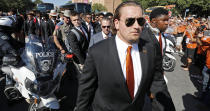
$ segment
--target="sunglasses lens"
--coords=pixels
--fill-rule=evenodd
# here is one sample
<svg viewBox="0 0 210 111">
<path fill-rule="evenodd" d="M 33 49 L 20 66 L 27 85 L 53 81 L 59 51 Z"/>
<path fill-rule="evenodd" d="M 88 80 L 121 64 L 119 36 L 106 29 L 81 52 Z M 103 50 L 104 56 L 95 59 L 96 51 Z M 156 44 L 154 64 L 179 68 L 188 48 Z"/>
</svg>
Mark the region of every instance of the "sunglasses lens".
<svg viewBox="0 0 210 111">
<path fill-rule="evenodd" d="M 126 19 L 125 23 L 127 27 L 128 27 L 132 26 L 135 22 L 135 18 L 130 18 Z"/>
<path fill-rule="evenodd" d="M 145 19 L 143 18 L 138 18 L 137 21 L 140 26 L 143 26 L 145 23 Z"/>
<path fill-rule="evenodd" d="M 110 28 L 110 26 L 102 26 L 102 28 Z"/>
</svg>

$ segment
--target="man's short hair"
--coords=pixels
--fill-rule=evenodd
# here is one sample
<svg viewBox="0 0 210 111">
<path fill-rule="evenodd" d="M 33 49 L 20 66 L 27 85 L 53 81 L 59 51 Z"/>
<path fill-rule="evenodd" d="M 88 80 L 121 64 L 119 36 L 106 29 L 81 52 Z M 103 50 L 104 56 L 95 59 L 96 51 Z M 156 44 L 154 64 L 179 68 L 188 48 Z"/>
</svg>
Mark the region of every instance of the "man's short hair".
<svg viewBox="0 0 210 111">
<path fill-rule="evenodd" d="M 110 12 L 109 12 L 104 16 L 109 17 L 107 16 L 112 16 L 114 15 Z"/>
<path fill-rule="evenodd" d="M 132 6 L 139 7 L 142 11 L 142 15 L 144 13 L 143 10 L 142 6 L 137 2 L 133 1 L 126 1 L 124 2 L 123 2 L 119 5 L 118 6 L 115 11 L 113 18 L 113 21 L 117 20 L 115 19 L 119 20 L 121 16 L 121 10 L 120 12 L 121 8 L 128 6 Z M 117 31 L 115 27 L 115 24 L 113 24 L 112 29 L 113 34 L 116 34 Z"/>
<path fill-rule="evenodd" d="M 109 21 L 111 24 L 112 20 L 111 19 L 107 17 L 103 17 L 101 21 Z"/>
<path fill-rule="evenodd" d="M 168 15 L 168 11 L 165 9 L 161 7 L 157 8 L 156 8 L 153 10 L 152 11 L 150 14 L 150 21 L 154 18 L 156 18 L 162 15 Z"/>
<path fill-rule="evenodd" d="M 98 16 L 104 16 L 104 14 L 103 13 L 99 13 Z"/>
<path fill-rule="evenodd" d="M 89 12 L 84 13 L 85 17 L 87 15 L 93 15 Z"/>
<path fill-rule="evenodd" d="M 137 2 L 133 1 L 125 1 L 127 2 L 123 2 L 119 5 L 118 6 L 115 11 L 114 15 L 113 20 L 118 19 L 119 20 L 121 16 L 121 11 L 120 13 L 121 8 L 125 7 L 126 6 L 136 6 L 141 8 L 142 9 L 142 13 L 143 15 L 143 10 L 141 5 Z"/>
<path fill-rule="evenodd" d="M 76 11 L 71 11 L 71 16 L 79 16 L 79 12 L 78 14 Z"/>
<path fill-rule="evenodd" d="M 8 11 L 13 12 L 13 14 L 17 14 L 17 10 L 13 8 Z"/>
</svg>

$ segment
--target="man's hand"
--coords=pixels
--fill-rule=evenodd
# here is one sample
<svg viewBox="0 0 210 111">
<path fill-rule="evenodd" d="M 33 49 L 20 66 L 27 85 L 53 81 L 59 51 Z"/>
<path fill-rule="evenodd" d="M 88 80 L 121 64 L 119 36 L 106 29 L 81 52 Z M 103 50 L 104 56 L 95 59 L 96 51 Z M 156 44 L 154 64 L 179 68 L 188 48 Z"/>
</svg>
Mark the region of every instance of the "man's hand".
<svg viewBox="0 0 210 111">
<path fill-rule="evenodd" d="M 65 52 L 65 51 L 66 50 L 62 49 L 60 50 L 63 55 Z"/>
<path fill-rule="evenodd" d="M 83 70 L 84 65 L 82 64 L 78 64 L 81 71 L 82 70 Z"/>
</svg>

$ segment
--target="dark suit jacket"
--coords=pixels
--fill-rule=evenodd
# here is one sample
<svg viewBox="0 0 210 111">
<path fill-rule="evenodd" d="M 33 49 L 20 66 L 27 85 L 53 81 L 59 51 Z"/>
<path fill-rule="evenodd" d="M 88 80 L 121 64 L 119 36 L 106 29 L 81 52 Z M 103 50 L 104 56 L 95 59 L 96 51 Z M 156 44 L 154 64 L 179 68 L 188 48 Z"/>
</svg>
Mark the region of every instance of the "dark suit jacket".
<svg viewBox="0 0 210 111">
<path fill-rule="evenodd" d="M 97 21 L 95 24 L 95 33 L 101 32 L 102 31 L 101 27 L 101 23 L 100 25 Z"/>
<path fill-rule="evenodd" d="M 27 36 L 31 34 L 35 35 L 39 35 L 39 27 L 37 22 L 35 21 L 37 20 L 32 19 L 34 20 L 27 21 L 29 20 L 24 21 L 24 25 L 23 28 L 25 36 Z"/>
<path fill-rule="evenodd" d="M 82 33 L 82 32 L 77 29 L 74 27 L 73 27 L 78 33 L 80 37 L 80 40 L 78 40 L 76 34 L 73 32 L 71 30 L 69 34 L 67 34 L 67 38 L 69 43 L 69 45 L 73 53 L 74 55 L 75 53 L 76 59 L 75 57 L 75 62 L 80 64 L 84 64 L 84 62 L 85 60 L 88 47 L 89 43 L 88 45 L 88 40 L 86 38 Z"/>
<path fill-rule="evenodd" d="M 50 25 L 48 21 L 44 22 L 46 21 L 41 21 L 40 27 L 42 39 L 46 41 L 47 41 L 48 38 L 52 35 L 53 31 L 52 29 L 51 31 Z"/>
<path fill-rule="evenodd" d="M 90 47 L 95 44 L 103 40 L 104 40 L 102 33 L 103 32 L 101 32 L 94 34 L 93 37 L 92 36 L 90 40 L 89 47 Z"/>
<path fill-rule="evenodd" d="M 85 22 L 86 21 L 82 22 L 82 25 L 85 30 L 86 31 L 88 35 L 89 41 L 90 42 L 91 37 L 92 39 L 91 34 L 91 30 L 88 30 L 88 27 Z M 95 34 L 96 33 L 95 28 L 95 24 L 92 22 L 90 23 L 93 28 L 92 31 L 93 29 L 93 34 Z"/>
<path fill-rule="evenodd" d="M 141 82 L 134 100 L 130 97 L 125 78 L 124 78 L 116 46 L 115 37 L 111 37 L 93 46 L 89 50 L 88 55 L 86 59 L 83 71 L 79 79 L 79 85 L 77 103 L 77 111 L 86 111 L 91 106 L 93 111 L 141 111 L 144 104 L 144 98 L 146 93 L 150 91 L 152 92 L 157 100 L 164 100 L 162 101 L 158 101 L 161 110 L 155 110 L 158 111 L 174 111 L 175 109 L 167 88 L 166 84 L 163 77 L 162 63 L 161 56 L 159 56 L 160 51 L 155 50 L 154 46 L 149 43 L 150 42 L 140 38 L 139 43 L 139 47 L 140 57 L 142 69 L 142 77 Z"/>
<path fill-rule="evenodd" d="M 50 28 L 49 30 L 51 30 L 49 31 L 53 33 L 54 29 L 55 29 L 55 24 L 56 24 L 60 22 L 58 20 L 54 21 L 57 22 L 54 24 L 52 20 L 50 18 L 48 21 Z M 53 34 L 51 34 L 51 35 L 52 35 Z"/>
<path fill-rule="evenodd" d="M 93 37 L 92 36 L 90 40 L 89 47 L 90 47 L 99 42 L 103 40 L 104 40 L 102 33 L 103 32 L 101 32 L 94 34 Z M 112 34 L 111 36 L 113 36 Z"/>
<path fill-rule="evenodd" d="M 160 51 L 160 46 L 159 41 L 158 41 L 153 33 L 149 27 L 150 26 L 145 26 L 141 34 L 141 38 L 145 39 L 149 41 L 151 41 L 149 42 L 155 46 L 156 49 L 157 47 L 157 51 L 159 49 Z M 163 56 L 165 53 L 166 43 L 166 39 L 164 39 L 165 43 L 165 48 L 163 50 Z"/>
</svg>

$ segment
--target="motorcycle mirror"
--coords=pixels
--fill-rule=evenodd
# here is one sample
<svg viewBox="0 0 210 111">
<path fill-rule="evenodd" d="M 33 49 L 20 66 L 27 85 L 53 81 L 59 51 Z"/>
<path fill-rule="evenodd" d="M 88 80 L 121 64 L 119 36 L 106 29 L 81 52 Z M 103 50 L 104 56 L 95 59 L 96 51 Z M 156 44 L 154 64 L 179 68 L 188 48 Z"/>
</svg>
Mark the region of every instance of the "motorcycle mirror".
<svg viewBox="0 0 210 111">
<path fill-rule="evenodd" d="M 12 55 L 5 55 L 2 60 L 3 65 L 17 65 L 18 61 L 19 61 L 17 57 Z"/>
</svg>

